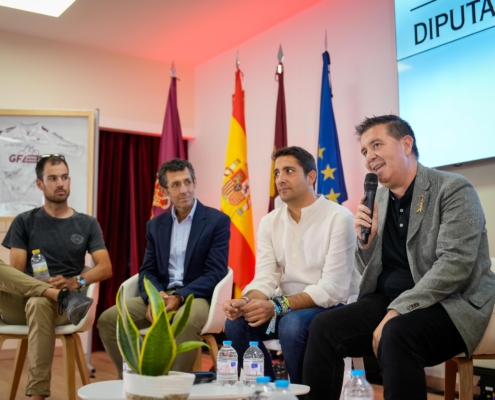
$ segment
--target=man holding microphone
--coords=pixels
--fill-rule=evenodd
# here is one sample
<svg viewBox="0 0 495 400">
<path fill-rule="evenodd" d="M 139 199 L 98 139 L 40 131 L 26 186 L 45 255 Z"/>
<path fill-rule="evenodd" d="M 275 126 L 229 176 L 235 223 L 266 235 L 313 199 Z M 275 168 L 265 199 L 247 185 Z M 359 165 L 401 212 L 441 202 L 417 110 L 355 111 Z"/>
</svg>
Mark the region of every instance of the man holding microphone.
<svg viewBox="0 0 495 400">
<path fill-rule="evenodd" d="M 358 301 L 342 308 L 321 313 L 312 321 L 303 370 L 303 383 L 312 387 L 307 399 L 339 399 L 342 387 L 345 357 L 377 356 L 383 373 L 384 395 L 387 400 L 427 400 L 424 367 L 436 365 L 462 352 L 471 355 L 480 341 L 488 324 L 495 301 L 495 277 L 491 270 L 484 213 L 474 187 L 466 178 L 455 174 L 429 169 L 420 164 L 414 133 L 408 123 L 395 115 L 366 118 L 356 129 L 367 169 L 375 174 L 383 187 L 378 190 L 372 210 L 365 205 L 366 196 L 362 197 L 354 219 L 354 226 L 357 236 L 356 267 L 362 275 Z M 369 227 L 369 237 L 366 244 L 362 239 L 362 230 Z"/>
</svg>

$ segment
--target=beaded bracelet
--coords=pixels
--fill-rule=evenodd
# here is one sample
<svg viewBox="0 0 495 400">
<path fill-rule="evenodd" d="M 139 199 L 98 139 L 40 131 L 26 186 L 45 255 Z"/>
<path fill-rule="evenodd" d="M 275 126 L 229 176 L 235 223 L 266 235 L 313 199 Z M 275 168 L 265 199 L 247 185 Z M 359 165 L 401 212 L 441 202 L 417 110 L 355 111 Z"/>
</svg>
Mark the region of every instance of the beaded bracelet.
<svg viewBox="0 0 495 400">
<path fill-rule="evenodd" d="M 274 314 L 270 322 L 266 331 L 266 335 L 268 335 L 271 333 L 275 333 L 275 329 L 277 316 L 279 316 L 281 312 L 281 310 L 277 304 L 272 300 L 268 300 L 273 304 L 274 308 Z"/>
</svg>

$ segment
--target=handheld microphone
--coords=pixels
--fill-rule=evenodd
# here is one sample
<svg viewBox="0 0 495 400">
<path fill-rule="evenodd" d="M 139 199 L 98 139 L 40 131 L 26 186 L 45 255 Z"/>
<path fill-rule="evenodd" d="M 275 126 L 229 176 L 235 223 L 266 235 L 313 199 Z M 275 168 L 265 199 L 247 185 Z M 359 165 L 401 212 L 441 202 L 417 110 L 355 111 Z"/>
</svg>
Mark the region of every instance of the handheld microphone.
<svg viewBox="0 0 495 400">
<path fill-rule="evenodd" d="M 378 185 L 378 176 L 373 173 L 368 173 L 365 178 L 364 187 L 364 194 L 366 197 L 364 204 L 371 210 L 370 218 L 373 218 L 373 213 L 375 197 Z M 362 226 L 361 231 L 362 236 L 361 239 L 364 244 L 368 244 L 368 239 L 371 232 L 371 227 L 366 227 Z"/>
</svg>

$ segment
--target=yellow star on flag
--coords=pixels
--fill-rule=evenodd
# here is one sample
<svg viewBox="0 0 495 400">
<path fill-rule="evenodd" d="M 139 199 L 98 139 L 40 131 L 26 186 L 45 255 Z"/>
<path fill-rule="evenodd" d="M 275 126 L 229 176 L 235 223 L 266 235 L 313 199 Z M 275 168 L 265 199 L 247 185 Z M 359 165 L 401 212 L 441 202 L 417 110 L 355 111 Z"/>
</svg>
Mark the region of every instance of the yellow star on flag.
<svg viewBox="0 0 495 400">
<path fill-rule="evenodd" d="M 338 201 L 337 199 L 340 195 L 340 193 L 335 193 L 333 189 L 333 187 L 328 195 L 325 195 L 326 198 L 337 203 L 338 203 Z"/>
<path fill-rule="evenodd" d="M 324 181 L 329 178 L 334 179 L 334 171 L 338 168 L 330 168 L 330 166 L 328 163 L 325 169 L 326 170 L 322 170 L 321 173 L 324 174 Z"/>
<path fill-rule="evenodd" d="M 323 158 L 323 151 L 327 149 L 325 148 L 319 148 L 318 151 L 318 158 L 324 159 Z"/>
</svg>

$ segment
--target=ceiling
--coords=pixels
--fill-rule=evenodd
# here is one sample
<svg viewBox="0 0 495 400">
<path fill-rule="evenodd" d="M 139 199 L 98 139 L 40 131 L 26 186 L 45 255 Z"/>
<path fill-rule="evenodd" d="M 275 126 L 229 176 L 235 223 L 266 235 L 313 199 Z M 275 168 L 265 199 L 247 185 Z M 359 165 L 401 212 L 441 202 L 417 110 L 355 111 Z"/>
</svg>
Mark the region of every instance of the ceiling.
<svg viewBox="0 0 495 400">
<path fill-rule="evenodd" d="M 3 31 L 93 48 L 142 58 L 168 62 L 174 61 L 179 65 L 194 66 L 236 46 L 282 21 L 321 1 L 322 0 L 76 0 L 60 17 L 56 18 L 8 8 L 0 7 L 0 30 Z"/>
</svg>

